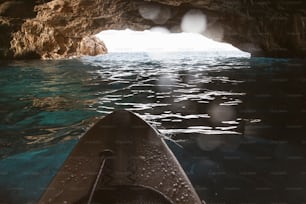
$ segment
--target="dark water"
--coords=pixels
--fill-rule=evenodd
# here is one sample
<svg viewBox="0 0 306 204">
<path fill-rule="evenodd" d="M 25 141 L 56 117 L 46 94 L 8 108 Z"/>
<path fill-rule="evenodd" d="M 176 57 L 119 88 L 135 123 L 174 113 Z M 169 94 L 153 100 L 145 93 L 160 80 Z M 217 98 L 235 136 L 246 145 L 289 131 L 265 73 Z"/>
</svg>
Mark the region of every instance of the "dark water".
<svg viewBox="0 0 306 204">
<path fill-rule="evenodd" d="M 202 199 L 209 203 L 306 203 L 306 197 L 306 62 L 301 60 L 257 58 L 207 56 L 202 53 L 178 53 L 164 57 L 140 53 L 124 54 L 117 53 L 99 57 L 60 61 L 1 62 L 0 72 L 0 203 L 35 203 L 49 181 L 56 172 L 79 138 L 97 119 L 116 109 L 128 109 L 138 114 L 159 129 L 165 136 L 177 142 L 168 144 L 178 158 Z"/>
</svg>

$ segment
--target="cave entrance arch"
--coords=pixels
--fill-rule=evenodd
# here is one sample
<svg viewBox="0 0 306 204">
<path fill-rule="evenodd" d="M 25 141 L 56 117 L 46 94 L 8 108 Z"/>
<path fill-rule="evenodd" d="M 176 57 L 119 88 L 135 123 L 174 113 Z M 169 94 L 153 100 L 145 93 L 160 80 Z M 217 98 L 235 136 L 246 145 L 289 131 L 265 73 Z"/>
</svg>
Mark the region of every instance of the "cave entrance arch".
<svg viewBox="0 0 306 204">
<path fill-rule="evenodd" d="M 179 52 L 202 52 L 209 56 L 216 56 L 239 57 L 250 57 L 250 54 L 242 51 L 228 43 L 223 43 L 212 40 L 200 34 L 194 33 L 171 33 L 165 28 L 158 27 L 149 30 L 139 31 L 134 31 L 129 29 L 121 30 L 108 30 L 100 32 L 96 36 L 105 43 L 109 53 L 116 52 L 156 52 L 160 53 Z"/>
</svg>

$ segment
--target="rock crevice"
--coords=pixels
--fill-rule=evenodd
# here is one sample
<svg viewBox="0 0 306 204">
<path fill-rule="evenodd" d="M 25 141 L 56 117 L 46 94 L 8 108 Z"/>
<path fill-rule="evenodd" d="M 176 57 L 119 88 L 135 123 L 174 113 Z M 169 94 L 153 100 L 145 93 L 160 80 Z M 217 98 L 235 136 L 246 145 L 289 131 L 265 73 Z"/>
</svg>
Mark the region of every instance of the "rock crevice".
<svg viewBox="0 0 306 204">
<path fill-rule="evenodd" d="M 181 22 L 184 15 L 191 10 L 197 10 L 206 15 L 206 24 L 202 34 L 218 41 L 228 42 L 241 49 L 250 53 L 254 56 L 277 57 L 306 57 L 306 2 L 302 0 L 289 1 L 283 0 L 267 0 L 263 1 L 247 0 L 155 0 L 148 1 L 144 0 L 55 0 L 4 0 L 0 1 L 0 59 L 15 58 L 40 58 L 51 59 L 66 58 L 83 55 L 96 55 L 108 52 L 104 44 L 92 36 L 103 30 L 112 29 L 123 29 L 128 28 L 136 30 L 142 30 L 157 26 L 163 26 L 174 32 L 181 32 Z"/>
</svg>

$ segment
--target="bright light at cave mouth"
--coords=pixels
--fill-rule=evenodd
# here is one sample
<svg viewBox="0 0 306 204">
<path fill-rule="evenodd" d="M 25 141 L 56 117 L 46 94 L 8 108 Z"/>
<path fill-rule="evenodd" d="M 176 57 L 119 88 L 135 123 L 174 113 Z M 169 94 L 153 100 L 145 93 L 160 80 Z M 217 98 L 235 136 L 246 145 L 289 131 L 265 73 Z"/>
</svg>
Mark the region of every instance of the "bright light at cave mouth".
<svg viewBox="0 0 306 204">
<path fill-rule="evenodd" d="M 116 52 L 184 52 L 205 52 L 214 55 L 220 55 L 244 57 L 250 57 L 250 54 L 242 51 L 229 44 L 217 42 L 203 36 L 204 35 L 193 33 L 169 33 L 160 29 L 154 29 L 142 31 L 134 31 L 127 29 L 125 30 L 109 30 L 100 32 L 97 36 L 105 43 L 109 53 Z"/>
</svg>

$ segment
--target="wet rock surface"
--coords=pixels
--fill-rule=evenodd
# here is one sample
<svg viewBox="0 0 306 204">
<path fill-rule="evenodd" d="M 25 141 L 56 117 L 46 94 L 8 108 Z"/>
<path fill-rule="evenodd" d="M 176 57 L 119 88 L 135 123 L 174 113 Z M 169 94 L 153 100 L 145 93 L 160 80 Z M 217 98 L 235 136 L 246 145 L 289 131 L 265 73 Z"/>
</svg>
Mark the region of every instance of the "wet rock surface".
<svg viewBox="0 0 306 204">
<path fill-rule="evenodd" d="M 230 43 L 239 48 L 250 53 L 254 56 L 279 57 L 306 57 L 306 51 L 306 3 L 302 0 L 288 1 L 282 0 L 278 1 L 270 0 L 261 1 L 245 0 L 231 1 L 219 0 L 215 1 L 209 0 L 202 1 L 194 0 L 166 0 L 140 1 L 108 0 L 104 1 L 94 0 L 82 0 L 64 1 L 60 0 L 46 1 L 35 0 L 27 1 L 18 0 L 6 1 L 1 0 L 0 5 L 0 58 L 40 58 L 51 59 L 66 58 L 83 55 L 96 55 L 108 52 L 103 43 L 96 40 L 85 40 L 103 30 L 112 29 L 123 29 L 128 28 L 136 30 L 142 30 L 157 26 L 163 26 L 174 32 L 180 32 L 182 18 L 188 12 L 196 10 L 202 12 L 206 17 L 206 24 L 202 34 L 216 40 Z"/>
</svg>

